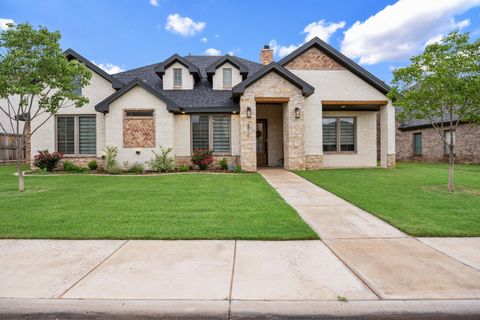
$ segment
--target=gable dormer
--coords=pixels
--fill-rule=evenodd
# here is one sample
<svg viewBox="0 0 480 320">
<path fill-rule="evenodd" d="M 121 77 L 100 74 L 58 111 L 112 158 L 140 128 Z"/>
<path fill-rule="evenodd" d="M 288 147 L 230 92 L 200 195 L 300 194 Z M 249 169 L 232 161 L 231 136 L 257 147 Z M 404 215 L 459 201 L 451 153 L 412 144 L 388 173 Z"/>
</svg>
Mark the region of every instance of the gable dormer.
<svg viewBox="0 0 480 320">
<path fill-rule="evenodd" d="M 195 84 L 195 82 L 201 80 L 201 75 L 199 69 L 194 65 L 177 54 L 175 54 L 160 64 L 155 68 L 155 72 L 162 80 L 164 90 L 192 90 Z"/>
<path fill-rule="evenodd" d="M 248 70 L 245 65 L 235 58 L 231 56 L 227 55 L 220 58 L 209 66 L 206 69 L 208 79 L 211 81 L 213 90 L 230 90 L 236 85 L 243 81 L 248 75 Z"/>
</svg>

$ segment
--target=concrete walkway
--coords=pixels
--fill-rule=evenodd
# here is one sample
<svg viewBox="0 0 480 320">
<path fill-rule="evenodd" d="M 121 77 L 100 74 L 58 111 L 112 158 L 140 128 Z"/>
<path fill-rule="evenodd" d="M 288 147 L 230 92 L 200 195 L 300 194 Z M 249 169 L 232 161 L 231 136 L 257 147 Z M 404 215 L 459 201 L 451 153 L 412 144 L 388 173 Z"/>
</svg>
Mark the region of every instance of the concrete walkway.
<svg viewBox="0 0 480 320">
<path fill-rule="evenodd" d="M 326 318 L 363 319 L 474 319 L 480 317 L 480 238 L 457 239 L 411 238 L 391 226 L 330 193 L 285 170 L 262 170 L 261 174 L 300 214 L 319 234 L 323 240 L 311 241 L 125 241 L 92 240 L 88 241 L 48 240 L 0 240 L 0 319 L 34 318 L 113 319 L 145 318 L 176 319 L 280 319 L 322 317 Z"/>
</svg>

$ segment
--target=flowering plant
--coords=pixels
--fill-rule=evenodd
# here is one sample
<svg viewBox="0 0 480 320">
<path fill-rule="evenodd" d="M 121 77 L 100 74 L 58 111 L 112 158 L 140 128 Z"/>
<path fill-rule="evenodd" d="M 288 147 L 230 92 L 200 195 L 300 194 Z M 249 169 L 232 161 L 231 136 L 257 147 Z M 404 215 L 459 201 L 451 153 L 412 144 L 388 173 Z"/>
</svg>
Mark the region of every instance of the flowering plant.
<svg viewBox="0 0 480 320">
<path fill-rule="evenodd" d="M 56 166 L 59 161 L 63 158 L 63 154 L 59 152 L 57 152 L 49 153 L 48 150 L 41 150 L 43 151 L 38 151 L 38 154 L 34 156 L 34 165 L 39 168 L 43 170 L 47 170 L 48 172 L 52 172 Z"/>
<path fill-rule="evenodd" d="M 193 164 L 198 166 L 200 170 L 205 170 L 207 169 L 209 165 L 213 163 L 213 159 L 212 155 L 213 151 L 201 149 L 197 150 L 195 150 L 191 159 L 191 160 Z"/>
</svg>

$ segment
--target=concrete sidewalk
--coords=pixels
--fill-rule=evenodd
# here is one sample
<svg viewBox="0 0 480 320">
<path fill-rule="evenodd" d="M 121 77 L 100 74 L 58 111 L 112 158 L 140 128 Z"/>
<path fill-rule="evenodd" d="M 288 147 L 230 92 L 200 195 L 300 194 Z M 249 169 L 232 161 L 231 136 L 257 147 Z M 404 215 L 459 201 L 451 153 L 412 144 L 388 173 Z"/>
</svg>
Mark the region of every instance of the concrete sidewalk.
<svg viewBox="0 0 480 320">
<path fill-rule="evenodd" d="M 132 318 L 197 319 L 290 319 L 342 317 L 346 319 L 478 319 L 480 315 L 480 238 L 418 239 L 410 237 L 375 217 L 292 173 L 282 170 L 261 170 L 262 174 L 319 234 L 323 240 L 309 241 L 199 241 L 17 240 L 0 240 L 0 319 L 22 319 L 26 316 L 35 319 L 128 319 Z"/>
</svg>

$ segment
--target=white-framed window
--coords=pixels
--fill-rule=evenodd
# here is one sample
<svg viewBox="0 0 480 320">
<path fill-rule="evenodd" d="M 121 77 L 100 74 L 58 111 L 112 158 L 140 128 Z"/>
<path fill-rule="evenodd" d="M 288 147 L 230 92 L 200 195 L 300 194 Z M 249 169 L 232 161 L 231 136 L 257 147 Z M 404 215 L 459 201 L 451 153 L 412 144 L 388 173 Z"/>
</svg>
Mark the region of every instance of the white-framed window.
<svg viewBox="0 0 480 320">
<path fill-rule="evenodd" d="M 96 155 L 96 115 L 60 115 L 56 117 L 56 150 L 66 155 Z"/>
<path fill-rule="evenodd" d="M 231 119 L 230 115 L 192 115 L 191 118 L 192 144 L 192 151 L 203 150 L 213 150 L 214 153 L 219 154 L 231 154 Z"/>
<path fill-rule="evenodd" d="M 226 89 L 231 89 L 232 87 L 232 68 L 223 68 L 223 88 Z"/>
<path fill-rule="evenodd" d="M 444 143 L 444 153 L 445 155 L 449 155 L 449 144 L 453 143 L 453 144 L 455 148 L 456 138 L 455 131 L 453 130 L 444 130 L 444 136 L 446 143 Z"/>
<path fill-rule="evenodd" d="M 324 117 L 322 121 L 323 139 L 323 152 L 356 152 L 356 119 L 353 117 Z"/>
<path fill-rule="evenodd" d="M 173 71 L 173 87 L 176 88 L 181 88 L 182 86 L 182 69 L 180 68 L 174 68 Z"/>
</svg>

